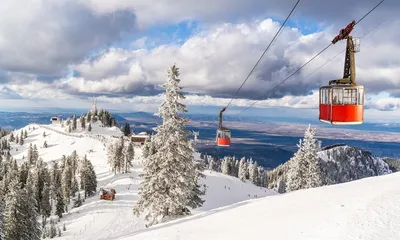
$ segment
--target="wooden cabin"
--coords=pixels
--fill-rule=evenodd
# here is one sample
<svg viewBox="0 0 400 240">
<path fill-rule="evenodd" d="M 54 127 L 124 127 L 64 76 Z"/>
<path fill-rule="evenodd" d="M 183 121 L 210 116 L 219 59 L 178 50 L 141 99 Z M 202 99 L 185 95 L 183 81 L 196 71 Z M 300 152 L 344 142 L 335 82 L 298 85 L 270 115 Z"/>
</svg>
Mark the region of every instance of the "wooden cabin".
<svg viewBox="0 0 400 240">
<path fill-rule="evenodd" d="M 52 124 L 60 124 L 61 123 L 61 119 L 58 117 L 52 117 L 50 120 Z"/>
<path fill-rule="evenodd" d="M 131 142 L 133 142 L 135 144 L 139 145 L 143 145 L 149 140 L 150 136 L 150 135 L 144 132 L 142 132 L 138 134 L 132 134 L 131 137 Z"/>
</svg>

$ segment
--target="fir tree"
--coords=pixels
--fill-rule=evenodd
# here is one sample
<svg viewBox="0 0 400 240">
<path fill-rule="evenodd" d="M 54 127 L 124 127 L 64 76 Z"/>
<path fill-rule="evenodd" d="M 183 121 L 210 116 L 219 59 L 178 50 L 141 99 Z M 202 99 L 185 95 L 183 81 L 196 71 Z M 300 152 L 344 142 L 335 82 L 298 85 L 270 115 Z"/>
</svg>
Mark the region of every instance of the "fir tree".
<svg viewBox="0 0 400 240">
<path fill-rule="evenodd" d="M 76 130 L 77 126 L 77 123 L 76 114 L 73 115 L 72 126 L 72 130 Z"/>
<path fill-rule="evenodd" d="M 131 133 L 131 131 L 129 123 L 125 123 L 123 128 L 123 132 L 125 136 L 129 136 Z"/>
<path fill-rule="evenodd" d="M 290 191 L 307 188 L 321 186 L 323 182 L 322 172 L 318 163 L 318 158 L 317 153 L 320 149 L 320 142 L 314 138 L 315 130 L 311 128 L 311 125 L 309 125 L 305 132 L 304 138 L 299 141 L 298 147 L 299 149 L 289 161 L 288 165 L 289 167 L 287 174 L 286 191 Z"/>
<path fill-rule="evenodd" d="M 11 142 L 14 142 L 15 138 L 15 137 L 12 131 L 9 138 L 10 143 Z"/>
<path fill-rule="evenodd" d="M 245 181 L 246 177 L 247 168 L 246 167 L 246 160 L 244 156 L 240 161 L 239 164 L 239 169 L 238 176 L 240 180 Z"/>
<path fill-rule="evenodd" d="M 28 136 L 27 130 L 25 130 L 24 134 L 24 138 L 27 138 Z"/>
<path fill-rule="evenodd" d="M 66 161 L 66 163 L 62 173 L 62 180 L 61 184 L 62 188 L 64 203 L 64 205 L 67 206 L 70 202 L 70 192 L 72 184 L 71 182 L 72 174 L 71 167 L 69 161 Z"/>
<path fill-rule="evenodd" d="M 124 172 L 127 173 L 131 166 L 132 167 L 133 167 L 132 162 L 134 158 L 135 153 L 133 145 L 134 144 L 130 142 L 128 145 L 127 151 L 126 152 L 125 157 Z"/>
<path fill-rule="evenodd" d="M 183 128 L 189 120 L 179 116 L 178 112 L 187 112 L 186 106 L 177 101 L 185 97 L 177 91 L 183 89 L 177 85 L 180 83 L 178 68 L 174 65 L 168 71 L 168 77 L 167 81 L 163 86 L 166 90 L 165 95 L 165 100 L 161 105 L 158 113 L 163 119 L 163 124 L 156 128 L 157 134 L 152 138 L 152 142 L 157 149 L 157 152 L 149 156 L 144 165 L 143 181 L 140 190 L 140 196 L 134 212 L 138 216 L 145 212 L 145 218 L 151 226 L 152 225 L 165 220 L 165 218 L 175 217 L 188 213 L 187 207 L 194 198 L 195 188 L 198 187 L 196 182 L 198 175 L 193 155 L 194 150 L 190 143 L 189 136 L 189 132 Z"/>
<path fill-rule="evenodd" d="M 51 212 L 50 197 L 50 188 L 48 183 L 46 182 L 45 181 L 44 187 L 42 192 L 41 203 L 40 202 L 41 208 L 40 206 L 41 211 L 40 214 L 45 217 L 49 217 Z"/>
<path fill-rule="evenodd" d="M 93 130 L 92 129 L 91 123 L 89 123 L 88 128 L 88 130 L 89 132 Z"/>
<path fill-rule="evenodd" d="M 317 154 L 321 147 L 321 142 L 314 138 L 315 134 L 315 129 L 312 129 L 310 124 L 305 133 L 303 145 L 304 150 L 304 154 L 303 156 L 306 160 L 308 164 L 308 170 L 306 178 L 307 180 L 306 184 L 306 188 L 318 187 L 323 185 L 323 180 L 321 168 L 320 168 Z"/>
<path fill-rule="evenodd" d="M 81 124 L 81 128 L 84 129 L 86 128 L 86 124 L 85 117 L 83 116 L 81 116 L 80 120 Z"/>
<path fill-rule="evenodd" d="M 46 148 L 48 147 L 47 143 L 48 142 L 44 141 L 43 147 Z"/>
<path fill-rule="evenodd" d="M 97 183 L 96 174 L 94 170 L 93 166 L 89 160 L 87 159 L 86 154 L 83 160 L 83 165 L 81 173 L 81 189 L 83 189 L 85 193 L 85 199 L 87 196 L 91 196 L 96 193 Z"/>
<path fill-rule="evenodd" d="M 256 184 L 257 183 L 258 173 L 257 166 L 258 168 L 257 163 L 258 162 L 251 162 L 249 165 L 249 170 L 248 168 L 249 174 L 249 179 L 252 183 Z"/>
<path fill-rule="evenodd" d="M 24 239 L 24 234 L 21 230 L 25 227 L 23 223 L 24 219 L 24 213 L 21 208 L 21 190 L 18 182 L 14 178 L 10 183 L 9 191 L 6 197 L 5 209 L 4 210 L 3 224 L 2 239 L 7 240 L 20 239 Z"/>
<path fill-rule="evenodd" d="M 230 174 L 230 159 L 228 157 L 224 157 L 223 161 L 222 159 L 221 168 L 221 173 L 228 175 Z"/>
<path fill-rule="evenodd" d="M 91 120 L 91 115 L 90 111 L 89 111 L 86 116 L 86 122 L 90 124 Z"/>
</svg>

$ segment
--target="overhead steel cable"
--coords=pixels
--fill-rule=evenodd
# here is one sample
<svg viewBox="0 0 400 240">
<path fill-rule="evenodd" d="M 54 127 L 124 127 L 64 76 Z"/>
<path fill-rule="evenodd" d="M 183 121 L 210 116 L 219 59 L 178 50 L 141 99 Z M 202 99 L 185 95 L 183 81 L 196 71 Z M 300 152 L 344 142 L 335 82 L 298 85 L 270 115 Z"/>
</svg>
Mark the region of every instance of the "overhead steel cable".
<svg viewBox="0 0 400 240">
<path fill-rule="evenodd" d="M 242 84 L 238 89 L 228 104 L 225 108 L 225 109 L 228 108 L 231 103 L 237 94 L 241 89 L 252 73 L 261 60 L 265 54 L 269 49 L 272 45 L 275 40 L 278 36 L 284 27 L 286 23 L 299 3 L 301 1 L 299 0 L 298 0 L 287 17 L 284 22 L 281 26 L 277 33 L 276 33 L 274 37 L 271 41 L 268 46 L 264 51 L 263 53 L 254 66 L 250 72 L 247 76 Z"/>
<path fill-rule="evenodd" d="M 304 80 L 311 76 L 311 75 L 319 70 L 334 59 L 345 51 L 347 49 L 344 49 L 341 51 L 333 57 L 324 63 L 324 64 L 317 68 L 301 80 Z M 363 38 L 370 33 L 375 29 L 388 20 L 390 18 L 388 18 L 386 19 L 371 29 L 361 37 L 359 38 L 361 39 Z"/>
<path fill-rule="evenodd" d="M 308 61 L 298 69 L 282 81 L 274 87 L 268 91 L 267 92 L 263 97 L 264 98 L 275 89 L 285 82 L 291 77 L 303 68 L 309 63 L 321 54 L 326 50 L 332 45 L 334 45 L 331 43 L 327 46 L 317 54 Z M 379 3 L 366 14 L 359 20 L 358 20 L 354 26 L 360 22 L 361 21 L 374 10 L 385 0 L 383 0 Z M 238 114 L 236 116 L 240 115 L 241 114 L 252 106 L 260 100 L 257 100 L 251 104 Z"/>
</svg>

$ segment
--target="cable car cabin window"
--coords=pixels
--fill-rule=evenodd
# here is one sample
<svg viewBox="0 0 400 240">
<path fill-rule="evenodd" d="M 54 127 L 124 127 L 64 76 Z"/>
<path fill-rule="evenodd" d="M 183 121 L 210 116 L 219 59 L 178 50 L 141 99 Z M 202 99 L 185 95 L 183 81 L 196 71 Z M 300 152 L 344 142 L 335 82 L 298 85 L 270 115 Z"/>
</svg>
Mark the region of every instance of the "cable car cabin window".
<svg viewBox="0 0 400 240">
<path fill-rule="evenodd" d="M 326 104 L 330 104 L 331 100 L 330 101 L 331 93 L 330 89 L 326 88 L 325 91 L 325 101 L 324 99 L 325 103 Z"/>
<path fill-rule="evenodd" d="M 329 94 L 330 90 L 329 92 L 330 89 L 326 88 L 322 88 L 320 91 L 320 103 L 323 104 L 329 104 Z"/>
<path fill-rule="evenodd" d="M 360 88 L 359 90 L 358 88 L 358 99 L 357 97 L 358 103 L 356 104 L 360 105 L 363 105 L 364 103 L 364 89 Z"/>
<path fill-rule="evenodd" d="M 320 95 L 320 101 L 319 99 L 320 103 L 320 104 L 324 104 L 324 95 L 325 91 L 323 90 L 326 90 L 321 88 L 319 93 Z"/>
<path fill-rule="evenodd" d="M 230 132 L 220 131 L 218 131 L 218 138 L 230 138 L 231 136 Z"/>
<path fill-rule="evenodd" d="M 343 97 L 343 104 L 346 104 L 357 105 L 357 89 L 349 88 L 345 89 L 344 88 Z"/>
<path fill-rule="evenodd" d="M 343 103 L 343 89 L 341 88 L 333 88 L 333 103 L 331 104 L 336 105 L 342 105 Z"/>
</svg>

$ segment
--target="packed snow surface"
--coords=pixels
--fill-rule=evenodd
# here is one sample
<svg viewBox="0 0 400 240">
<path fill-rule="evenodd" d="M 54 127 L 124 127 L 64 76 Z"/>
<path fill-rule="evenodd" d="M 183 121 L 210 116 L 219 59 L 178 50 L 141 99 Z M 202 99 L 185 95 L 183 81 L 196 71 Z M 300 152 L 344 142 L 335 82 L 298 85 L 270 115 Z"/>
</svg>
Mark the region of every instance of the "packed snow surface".
<svg viewBox="0 0 400 240">
<path fill-rule="evenodd" d="M 107 162 L 107 142 L 117 140 L 122 134 L 118 128 L 102 128 L 99 123 L 93 123 L 91 132 L 81 130 L 78 123 L 78 130 L 70 133 L 58 124 L 48 125 L 31 124 L 23 128 L 29 133 L 23 145 L 11 144 L 13 148 L 11 154 L 20 163 L 26 159 L 30 143 L 37 146 L 41 158 L 51 166 L 51 161 L 61 159 L 62 155 L 70 155 L 75 149 L 79 157 L 86 155 L 93 165 L 97 175 L 98 187 L 116 189 L 116 197 L 114 201 L 100 200 L 98 195 L 87 198 L 81 207 L 71 209 L 62 217 L 57 225 L 61 228 L 65 224 L 67 230 L 62 232 L 62 236 L 52 239 L 75 239 L 90 240 L 113 239 L 131 234 L 145 229 L 144 222 L 133 215 L 133 209 L 138 199 L 138 189 L 142 180 L 139 176 L 142 171 L 142 151 L 140 146 L 135 147 L 135 154 L 134 165 L 128 174 L 113 174 Z M 213 171 L 205 170 L 206 178 L 201 180 L 201 185 L 206 184 L 206 193 L 203 197 L 206 201 L 202 207 L 192 211 L 195 215 L 242 201 L 277 194 L 274 190 L 258 187 L 251 183 L 241 181 L 237 178 Z M 19 134 L 21 129 L 14 131 L 14 135 Z M 44 140 L 48 145 L 47 149 L 43 147 Z M 196 153 L 194 157 L 199 158 L 200 154 Z"/>
<path fill-rule="evenodd" d="M 58 125 L 35 125 L 24 127 L 29 133 L 22 146 L 11 143 L 13 147 L 11 154 L 21 163 L 26 157 L 30 142 L 37 145 L 40 157 L 46 162 L 60 159 L 63 154 L 70 155 L 75 149 L 81 158 L 85 153 L 93 165 L 97 175 L 98 187 L 113 188 L 117 191 L 115 201 L 100 200 L 98 195 L 86 199 L 81 207 L 70 209 L 57 225 L 62 228 L 64 223 L 67 230 L 62 232 L 62 236 L 53 239 L 81 239 L 162 240 L 169 239 L 173 240 L 238 239 L 260 239 L 269 238 L 279 240 L 332 240 L 351 240 L 355 239 L 372 240 L 400 239 L 400 172 L 376 177 L 372 177 L 346 183 L 297 191 L 279 195 L 274 191 L 258 187 L 250 183 L 241 181 L 237 178 L 208 170 L 204 171 L 206 178 L 201 180 L 207 187 L 204 206 L 195 210 L 193 215 L 146 229 L 142 220 L 133 216 L 133 209 L 138 198 L 138 190 L 141 180 L 139 175 L 142 171 L 142 152 L 140 147 L 135 147 L 135 156 L 134 165 L 129 174 L 113 174 L 107 162 L 107 152 L 106 143 L 121 136 L 121 130 L 114 128 L 103 128 L 97 124 L 92 125 L 93 131 L 79 130 L 73 133 L 68 133 Z M 45 140 L 48 145 L 47 149 L 42 146 Z M 19 135 L 20 129 L 13 133 Z M 46 136 L 42 137 L 45 130 Z"/>
<path fill-rule="evenodd" d="M 400 172 L 387 175 L 367 178 L 347 183 L 297 191 L 289 193 L 241 202 L 230 206 L 226 208 L 216 209 L 208 213 L 193 216 L 156 226 L 130 236 L 117 239 L 124 240 L 171 240 L 182 239 L 198 240 L 213 239 L 224 240 L 261 239 L 268 238 L 278 240 L 353 240 L 357 239 L 368 240 L 389 240 L 400 239 Z"/>
</svg>

